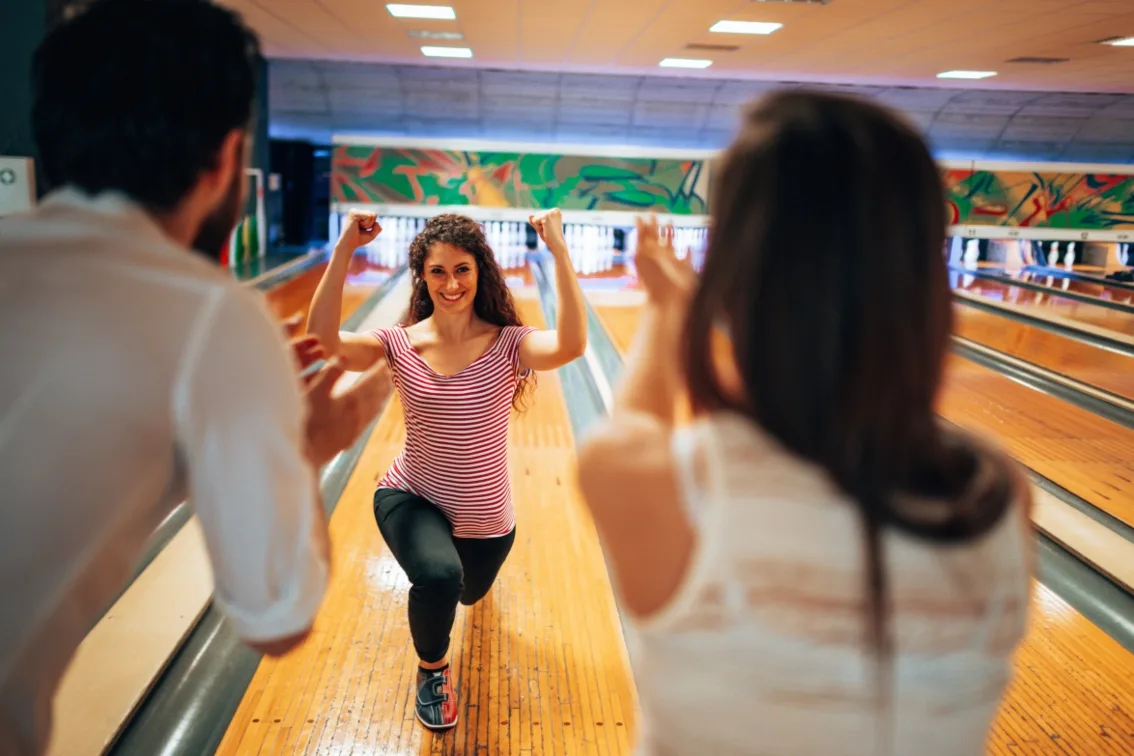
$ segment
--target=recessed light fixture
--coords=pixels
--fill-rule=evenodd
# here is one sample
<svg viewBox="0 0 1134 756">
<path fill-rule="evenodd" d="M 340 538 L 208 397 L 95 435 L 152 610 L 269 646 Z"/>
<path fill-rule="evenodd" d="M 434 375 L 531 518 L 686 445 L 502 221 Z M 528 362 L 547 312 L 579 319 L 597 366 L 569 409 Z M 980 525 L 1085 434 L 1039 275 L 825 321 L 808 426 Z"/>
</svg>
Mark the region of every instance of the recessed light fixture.
<svg viewBox="0 0 1134 756">
<path fill-rule="evenodd" d="M 455 10 L 449 6 L 416 5 L 404 4 L 387 4 L 387 8 L 391 15 L 400 18 L 432 19 L 455 20 Z"/>
<path fill-rule="evenodd" d="M 723 33 L 765 35 L 769 34 L 783 27 L 781 23 L 722 20 L 713 25 L 709 32 Z"/>
<path fill-rule="evenodd" d="M 684 49 L 692 51 L 711 52 L 734 52 L 740 49 L 739 45 L 718 44 L 688 43 Z"/>
<path fill-rule="evenodd" d="M 998 72 L 984 71 L 953 70 L 937 74 L 937 78 L 942 79 L 967 79 L 971 80 L 982 79 L 996 76 Z"/>
<path fill-rule="evenodd" d="M 409 30 L 408 35 L 412 37 L 425 39 L 448 40 L 460 40 L 464 38 L 462 33 L 456 32 L 438 31 L 424 30 Z"/>
<path fill-rule="evenodd" d="M 675 68 L 700 69 L 707 68 L 712 65 L 712 61 L 704 59 L 666 58 L 659 63 L 660 67 Z"/>
<path fill-rule="evenodd" d="M 424 46 L 420 48 L 424 55 L 428 57 L 451 58 L 472 58 L 473 54 L 471 49 L 466 47 L 446 47 Z"/>
<path fill-rule="evenodd" d="M 1007 60 L 1006 63 L 1023 64 L 1046 65 L 1051 65 L 1069 62 L 1071 58 L 1066 58 L 1039 56 L 1023 56 Z"/>
<path fill-rule="evenodd" d="M 1134 47 L 1134 37 L 1127 37 L 1108 41 L 1106 44 L 1117 46 Z"/>
</svg>

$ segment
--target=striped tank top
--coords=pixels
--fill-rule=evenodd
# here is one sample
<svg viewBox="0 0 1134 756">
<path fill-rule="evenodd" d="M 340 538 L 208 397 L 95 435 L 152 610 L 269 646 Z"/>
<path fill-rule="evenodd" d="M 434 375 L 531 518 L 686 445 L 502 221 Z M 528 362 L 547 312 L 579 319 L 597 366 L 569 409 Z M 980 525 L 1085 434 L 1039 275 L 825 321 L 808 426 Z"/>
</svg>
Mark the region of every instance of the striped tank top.
<svg viewBox="0 0 1134 756">
<path fill-rule="evenodd" d="M 507 442 L 512 402 L 517 383 L 527 373 L 520 373 L 519 346 L 524 336 L 538 329 L 526 326 L 504 326 L 494 344 L 478 358 L 453 376 L 443 376 L 434 371 L 412 346 L 403 327 L 381 329 L 374 332 L 385 348 L 395 387 L 403 405 L 407 438 L 405 448 L 395 459 L 377 487 L 404 491 L 423 497 L 437 506 L 452 524 L 455 538 L 488 538 L 506 535 L 515 527 L 510 485 Z"/>
</svg>

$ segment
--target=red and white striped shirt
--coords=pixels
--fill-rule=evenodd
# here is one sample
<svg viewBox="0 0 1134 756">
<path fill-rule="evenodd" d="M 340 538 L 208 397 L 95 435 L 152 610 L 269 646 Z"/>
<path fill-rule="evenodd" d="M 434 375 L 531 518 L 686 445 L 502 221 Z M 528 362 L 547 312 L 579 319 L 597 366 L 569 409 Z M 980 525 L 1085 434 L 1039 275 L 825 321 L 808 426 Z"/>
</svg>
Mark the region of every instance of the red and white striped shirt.
<svg viewBox="0 0 1134 756">
<path fill-rule="evenodd" d="M 451 377 L 437 374 L 412 346 L 403 327 L 376 330 L 374 334 L 382 342 L 393 374 L 393 381 L 403 404 L 407 434 L 406 445 L 377 486 L 401 490 L 423 497 L 437 506 L 452 524 L 454 537 L 487 538 L 507 535 L 515 525 L 511 496 L 508 460 L 508 431 L 514 393 L 520 377 L 519 346 L 522 339 L 537 328 L 525 326 L 504 326 L 494 344 L 472 363 Z"/>
</svg>

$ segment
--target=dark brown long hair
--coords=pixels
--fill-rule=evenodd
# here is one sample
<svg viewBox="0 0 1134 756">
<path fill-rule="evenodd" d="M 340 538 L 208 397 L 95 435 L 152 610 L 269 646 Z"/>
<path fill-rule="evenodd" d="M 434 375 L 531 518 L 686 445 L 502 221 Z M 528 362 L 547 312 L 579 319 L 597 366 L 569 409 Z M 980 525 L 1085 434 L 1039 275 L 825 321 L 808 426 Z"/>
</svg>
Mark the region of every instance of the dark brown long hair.
<svg viewBox="0 0 1134 756">
<path fill-rule="evenodd" d="M 516 310 L 514 300 L 480 224 L 467 216 L 452 213 L 438 215 L 429 219 L 422 230 L 411 242 L 409 253 L 409 266 L 412 283 L 412 288 L 409 306 L 402 318 L 401 325 L 412 325 L 433 315 L 434 307 L 424 276 L 424 264 L 430 248 L 436 243 L 448 243 L 465 251 L 474 257 L 477 268 L 477 286 L 473 306 L 475 315 L 487 323 L 501 327 L 523 325 Z M 526 400 L 534 390 L 537 381 L 533 372 L 519 379 L 513 399 L 514 408 L 522 411 Z"/>
<path fill-rule="evenodd" d="M 713 224 L 699 287 L 692 301 L 684 341 L 686 379 L 695 412 L 731 410 L 745 414 L 794 453 L 823 467 L 860 509 L 867 555 L 868 631 L 881 660 L 889 657 L 887 577 L 881 553 L 880 530 L 890 527 L 938 544 L 976 539 L 1000 520 L 1010 498 L 1001 490 L 974 498 L 963 496 L 977 467 L 976 453 L 943 429 L 934 412 L 952 326 L 951 296 L 942 249 L 946 228 L 945 199 L 937 166 L 917 131 L 886 110 L 863 100 L 798 90 L 774 94 L 747 109 L 740 131 L 716 170 L 711 208 Z M 745 395 L 734 396 L 722 386 L 712 359 L 711 335 L 718 326 L 727 331 Z M 896 501 L 902 493 L 931 497 L 948 511 L 919 512 Z"/>
</svg>

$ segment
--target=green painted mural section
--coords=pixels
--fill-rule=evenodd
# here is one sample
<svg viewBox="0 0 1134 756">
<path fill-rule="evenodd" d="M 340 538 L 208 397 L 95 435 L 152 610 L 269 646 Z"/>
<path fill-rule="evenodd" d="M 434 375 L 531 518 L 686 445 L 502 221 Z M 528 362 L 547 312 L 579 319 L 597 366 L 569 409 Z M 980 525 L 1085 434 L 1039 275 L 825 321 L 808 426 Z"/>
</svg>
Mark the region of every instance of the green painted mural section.
<svg viewBox="0 0 1134 756">
<path fill-rule="evenodd" d="M 454 206 L 469 205 L 502 208 L 558 208 L 571 210 L 651 212 L 698 216 L 707 213 L 708 165 L 701 160 L 619 158 L 507 152 L 477 152 L 342 145 L 334 150 L 332 167 L 332 201 L 340 203 L 352 202 Z"/>
<path fill-rule="evenodd" d="M 1105 231 L 1134 229 L 1134 176 L 1097 173 L 1063 173 L 1019 171 L 943 170 L 951 223 L 959 225 L 988 225 L 1025 228 L 1045 228 Z"/>
<path fill-rule="evenodd" d="M 332 166 L 332 200 L 338 204 L 365 203 L 536 209 L 558 207 L 566 210 L 652 212 L 679 215 L 704 215 L 709 213 L 710 160 L 698 159 L 651 159 L 508 152 L 482 152 L 355 145 L 336 146 Z M 978 161 L 971 169 L 941 168 L 951 224 L 1106 231 L 1134 229 L 1134 176 L 1103 173 L 1077 173 L 1029 170 L 1043 166 L 1022 166 L 1017 170 L 982 170 Z"/>
</svg>

